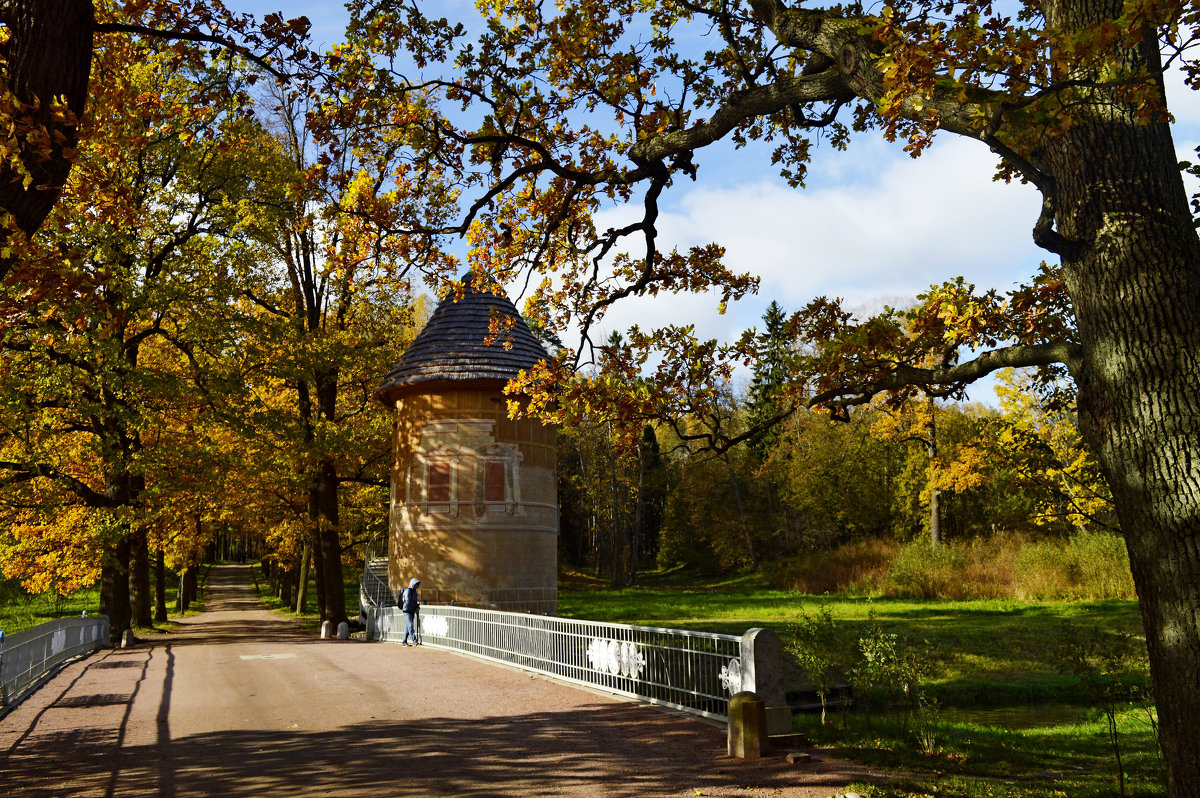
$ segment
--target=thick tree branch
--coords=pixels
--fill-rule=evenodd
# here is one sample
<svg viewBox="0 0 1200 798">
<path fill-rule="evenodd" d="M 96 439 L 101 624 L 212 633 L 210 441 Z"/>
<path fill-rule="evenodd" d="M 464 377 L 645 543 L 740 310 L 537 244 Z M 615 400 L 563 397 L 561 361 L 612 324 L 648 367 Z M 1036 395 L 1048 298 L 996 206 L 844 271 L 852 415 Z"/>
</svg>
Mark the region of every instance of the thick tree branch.
<svg viewBox="0 0 1200 798">
<path fill-rule="evenodd" d="M 253 63 L 279 80 L 287 80 L 291 78 L 290 74 L 280 70 L 271 64 L 266 58 L 255 53 L 248 48 L 224 37 L 191 31 L 169 30 L 157 29 L 139 25 L 120 23 L 96 23 L 93 30 L 98 33 L 127 33 L 171 41 L 185 41 L 197 43 L 215 44 L 231 51 Z"/>
<path fill-rule="evenodd" d="M 847 19 L 829 11 L 817 9 L 788 8 L 781 0 L 750 0 L 754 12 L 772 31 L 780 43 L 834 61 L 845 78 L 846 85 L 859 97 L 876 104 L 883 102 L 883 74 L 876 61 L 882 46 L 862 31 L 861 20 Z M 956 134 L 985 141 L 1001 132 L 995 125 L 986 131 L 977 120 L 994 118 L 993 110 L 1014 108 L 1013 97 L 1003 92 L 964 84 L 947 77 L 938 83 L 928 95 L 903 98 L 900 110 L 904 117 L 914 120 L 936 119 L 937 127 Z M 1073 83 L 1060 83 L 1043 89 L 1024 100 L 1030 102 L 1070 87 Z"/>
<path fill-rule="evenodd" d="M 1078 372 L 1082 351 L 1075 343 L 1056 342 L 1046 344 L 1018 345 L 985 352 L 968 362 L 937 368 L 923 368 L 899 364 L 885 377 L 865 384 L 832 389 L 817 394 L 802 402 L 807 407 L 823 406 L 837 408 L 846 408 L 867 403 L 877 394 L 912 386 L 925 387 L 965 385 L 1000 369 L 1064 364 L 1073 375 Z"/>
<path fill-rule="evenodd" d="M 907 387 L 919 386 L 933 396 L 953 393 L 958 387 L 1002 368 L 1040 366 L 1062 363 L 1074 372 L 1081 354 L 1077 345 L 1068 343 L 1053 343 L 1037 345 L 1019 345 L 986 352 L 969 362 L 938 368 L 920 368 L 901 365 L 879 380 L 827 390 L 811 396 L 793 399 L 777 413 L 730 436 L 723 430 L 724 420 L 719 415 L 695 413 L 686 414 L 689 423 L 681 423 L 679 418 L 653 419 L 668 422 L 681 441 L 700 444 L 702 449 L 720 454 L 738 445 L 752 440 L 801 410 L 822 407 L 834 410 L 834 418 L 846 421 L 845 411 L 851 407 L 866 404 L 878 394 Z M 704 432 L 697 432 L 695 426 L 696 419 L 708 427 Z M 942 390 L 937 386 L 950 386 Z"/>
<path fill-rule="evenodd" d="M 636 164 L 668 160 L 674 156 L 702 148 L 719 140 L 748 118 L 767 115 L 784 110 L 798 103 L 823 102 L 847 102 L 856 96 L 835 68 L 813 75 L 796 75 L 782 76 L 772 83 L 735 93 L 727 103 L 716 110 L 710 118 L 691 127 L 640 141 L 630 148 L 629 156 Z"/>
<path fill-rule="evenodd" d="M 46 478 L 58 482 L 85 502 L 89 507 L 112 507 L 121 506 L 123 502 L 96 491 L 80 480 L 48 464 L 40 463 L 24 463 L 8 461 L 0 461 L 0 469 L 12 473 L 7 482 L 26 481 L 39 478 Z"/>
<path fill-rule="evenodd" d="M 380 487 L 386 488 L 390 486 L 390 479 L 372 478 L 362 476 L 352 475 L 350 476 L 338 476 L 336 480 L 338 484 L 357 484 Z"/>
</svg>

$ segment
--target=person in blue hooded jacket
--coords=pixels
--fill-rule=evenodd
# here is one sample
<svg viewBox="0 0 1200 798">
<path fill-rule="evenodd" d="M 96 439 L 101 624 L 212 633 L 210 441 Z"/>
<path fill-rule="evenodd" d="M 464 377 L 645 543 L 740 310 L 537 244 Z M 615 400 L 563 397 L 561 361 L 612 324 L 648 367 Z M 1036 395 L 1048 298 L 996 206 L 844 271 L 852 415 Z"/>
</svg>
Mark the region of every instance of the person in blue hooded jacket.
<svg viewBox="0 0 1200 798">
<path fill-rule="evenodd" d="M 408 587 L 402 590 L 399 601 L 399 606 L 406 619 L 405 631 L 402 644 L 408 647 L 410 635 L 412 639 L 412 645 L 419 645 L 419 640 L 417 632 L 417 617 L 419 613 L 419 605 L 418 588 L 420 580 L 412 577 Z"/>
</svg>

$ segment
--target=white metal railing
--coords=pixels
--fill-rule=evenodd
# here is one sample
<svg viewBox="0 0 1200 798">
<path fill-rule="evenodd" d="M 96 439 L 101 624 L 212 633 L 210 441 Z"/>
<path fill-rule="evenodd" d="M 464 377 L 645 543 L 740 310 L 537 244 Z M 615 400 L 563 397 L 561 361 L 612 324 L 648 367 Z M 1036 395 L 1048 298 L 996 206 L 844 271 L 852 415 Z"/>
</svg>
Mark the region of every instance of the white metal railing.
<svg viewBox="0 0 1200 798">
<path fill-rule="evenodd" d="M 360 582 L 360 609 L 365 613 L 367 607 L 374 605 L 389 605 L 394 603 L 395 598 L 387 583 L 386 578 L 381 578 L 373 567 L 380 563 L 387 564 L 388 552 L 386 547 L 387 538 L 384 532 L 373 536 L 368 542 L 365 548 L 363 573 Z"/>
<path fill-rule="evenodd" d="M 65 618 L 41 624 L 31 629 L 16 633 L 0 640 L 0 707 L 16 702 L 37 685 L 41 678 L 69 659 L 109 644 L 109 621 L 106 615 L 93 617 Z"/>
<path fill-rule="evenodd" d="M 369 567 L 363 571 L 361 590 L 369 602 L 376 605 L 385 605 L 394 603 L 394 596 L 385 579 L 381 578 L 375 571 Z"/>
<path fill-rule="evenodd" d="M 422 644 L 459 651 L 483 659 L 509 664 L 564 680 L 714 718 L 725 719 L 730 696 L 744 687 L 742 675 L 742 637 L 731 635 L 598 622 L 539 615 L 440 605 L 421 605 L 419 628 Z M 368 639 L 400 643 L 404 632 L 404 615 L 395 607 L 378 606 L 367 608 Z"/>
</svg>

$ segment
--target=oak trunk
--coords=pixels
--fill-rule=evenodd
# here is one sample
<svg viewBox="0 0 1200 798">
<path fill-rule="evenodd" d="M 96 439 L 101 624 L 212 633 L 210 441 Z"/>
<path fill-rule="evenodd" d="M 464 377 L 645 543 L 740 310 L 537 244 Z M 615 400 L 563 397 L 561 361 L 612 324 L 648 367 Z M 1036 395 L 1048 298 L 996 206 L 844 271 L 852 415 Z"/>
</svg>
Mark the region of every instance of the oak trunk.
<svg viewBox="0 0 1200 798">
<path fill-rule="evenodd" d="M 1058 188 L 1058 229 L 1080 248 L 1063 257 L 1064 274 L 1075 311 L 1083 357 L 1077 373 L 1081 432 L 1096 453 L 1112 491 L 1128 548 L 1144 626 L 1170 796 L 1200 796 L 1200 494 L 1200 249 L 1168 124 L 1147 124 L 1115 93 L 1080 92 L 1084 122 L 1053 139 L 1042 157 Z M 1120 3 L 1068 0 L 1050 8 L 1051 23 L 1083 28 L 1120 13 Z M 1157 69 L 1159 59 L 1152 32 L 1140 50 L 1113 55 L 1122 70 Z"/>
<path fill-rule="evenodd" d="M 107 616 L 109 620 L 111 645 L 119 645 L 122 632 L 130 627 L 131 617 L 129 587 L 130 544 L 128 536 L 124 535 L 106 546 L 101 567 L 101 590 L 99 604 L 100 614 Z"/>
<path fill-rule="evenodd" d="M 12 33 L 9 42 L 0 51 L 7 62 L 8 83 L 17 99 L 30 108 L 24 118 L 16 117 L 16 138 L 21 146 L 20 162 L 27 174 L 23 174 L 5 159 L 0 165 L 0 208 L 12 214 L 16 227 L 28 234 L 36 231 L 55 203 L 72 165 L 65 153 L 76 145 L 76 125 L 56 121 L 52 115 L 51 98 L 65 98 L 68 108 L 78 117 L 82 116 L 88 92 L 93 46 L 93 0 L 9 0 L 0 5 L 0 19 Z M 35 154 L 43 130 L 49 133 L 51 144 L 48 158 Z M 0 259 L 0 279 L 8 271 L 12 263 Z"/>
<path fill-rule="evenodd" d="M 165 556 L 163 550 L 158 550 L 155 554 L 155 609 L 154 618 L 155 622 L 164 622 L 168 620 L 166 600 Z"/>
</svg>

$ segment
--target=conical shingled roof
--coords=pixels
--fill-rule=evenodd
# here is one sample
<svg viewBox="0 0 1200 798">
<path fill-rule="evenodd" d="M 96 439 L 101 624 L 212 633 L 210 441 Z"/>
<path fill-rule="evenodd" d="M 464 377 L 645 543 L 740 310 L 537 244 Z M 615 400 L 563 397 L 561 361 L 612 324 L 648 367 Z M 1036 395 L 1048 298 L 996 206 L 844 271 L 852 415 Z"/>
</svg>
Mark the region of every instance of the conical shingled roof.
<svg viewBox="0 0 1200 798">
<path fill-rule="evenodd" d="M 438 305 L 428 322 L 390 371 L 375 396 L 389 405 L 399 393 L 406 393 L 421 385 L 442 382 L 492 381 L 507 382 L 548 356 L 541 344 L 534 336 L 511 301 L 488 286 L 481 286 L 473 272 L 464 277 L 464 294 L 456 301 L 453 291 Z M 501 325 L 489 344 L 493 318 L 514 320 L 508 331 Z"/>
</svg>

